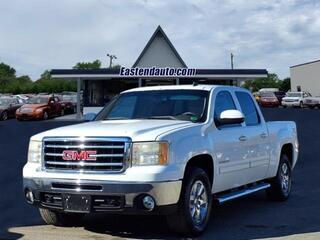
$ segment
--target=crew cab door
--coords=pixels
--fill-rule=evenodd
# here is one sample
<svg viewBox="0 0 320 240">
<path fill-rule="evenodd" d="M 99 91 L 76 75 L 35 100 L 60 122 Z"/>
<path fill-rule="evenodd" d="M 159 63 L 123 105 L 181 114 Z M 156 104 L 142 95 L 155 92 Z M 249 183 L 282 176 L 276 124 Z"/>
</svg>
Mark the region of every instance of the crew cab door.
<svg viewBox="0 0 320 240">
<path fill-rule="evenodd" d="M 244 91 L 235 91 L 235 95 L 238 102 L 240 106 L 241 112 L 244 114 L 245 120 L 243 128 L 243 147 L 245 151 L 245 155 L 243 156 L 250 164 L 250 170 L 248 174 L 247 182 L 249 183 L 264 179 L 267 173 L 270 157 L 270 146 L 267 128 L 266 124 L 263 117 L 257 107 L 251 95 Z"/>
<path fill-rule="evenodd" d="M 227 90 L 222 90 L 217 92 L 213 100 L 213 117 L 214 115 L 216 129 L 212 135 L 213 149 L 216 159 L 216 176 L 214 182 L 214 191 L 218 192 L 237 187 L 247 183 L 247 177 L 250 172 L 250 160 L 246 157 L 247 155 L 246 143 L 242 139 L 245 134 L 245 124 L 219 125 L 217 119 L 224 110 L 241 110 L 237 106 L 232 93 Z"/>
</svg>

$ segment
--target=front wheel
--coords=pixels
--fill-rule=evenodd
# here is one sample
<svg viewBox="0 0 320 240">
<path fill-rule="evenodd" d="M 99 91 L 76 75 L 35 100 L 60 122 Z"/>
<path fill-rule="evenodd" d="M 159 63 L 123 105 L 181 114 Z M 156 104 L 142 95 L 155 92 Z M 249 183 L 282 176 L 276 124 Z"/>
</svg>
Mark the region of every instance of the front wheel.
<svg viewBox="0 0 320 240">
<path fill-rule="evenodd" d="M 208 176 L 205 171 L 199 168 L 191 168 L 186 175 L 187 177 L 184 181 L 180 198 L 177 212 L 171 215 L 167 216 L 167 221 L 169 226 L 171 230 L 176 232 L 182 235 L 191 237 L 200 235 L 207 227 L 210 216 L 211 207 L 212 203 L 211 186 Z"/>
<path fill-rule="evenodd" d="M 78 226 L 81 221 L 83 217 L 83 214 L 77 213 L 66 213 L 54 211 L 48 209 L 40 208 L 39 210 L 42 218 L 45 222 L 45 223 L 49 225 L 60 226 Z"/>
<path fill-rule="evenodd" d="M 301 100 L 300 104 L 300 108 L 304 108 L 304 104 Z"/>
<path fill-rule="evenodd" d="M 271 198 L 272 199 L 280 201 L 284 201 L 288 199 L 291 192 L 292 180 L 291 164 L 287 156 L 286 155 L 282 155 L 280 159 L 279 167 L 278 168 L 277 174 L 270 182 L 271 186 L 268 190 L 267 188 L 267 193 Z"/>
<path fill-rule="evenodd" d="M 8 112 L 7 111 L 3 111 L 0 117 L 0 120 L 3 120 L 4 121 L 8 119 Z"/>
<path fill-rule="evenodd" d="M 43 113 L 43 120 L 47 120 L 49 117 L 48 113 L 49 112 L 45 111 Z"/>
</svg>

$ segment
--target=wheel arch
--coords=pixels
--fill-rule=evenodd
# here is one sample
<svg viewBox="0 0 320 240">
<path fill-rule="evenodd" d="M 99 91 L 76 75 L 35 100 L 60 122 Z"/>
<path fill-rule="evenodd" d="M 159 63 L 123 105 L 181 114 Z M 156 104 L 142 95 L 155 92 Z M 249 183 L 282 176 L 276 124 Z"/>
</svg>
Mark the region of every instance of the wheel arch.
<svg viewBox="0 0 320 240">
<path fill-rule="evenodd" d="M 287 143 L 283 145 L 282 144 L 280 156 L 281 158 L 281 155 L 285 154 L 289 159 L 289 161 L 292 169 L 293 165 L 294 152 L 294 148 L 292 143 L 291 143 Z"/>
<path fill-rule="evenodd" d="M 214 177 L 214 162 L 213 157 L 209 154 L 201 154 L 193 156 L 189 159 L 186 165 L 184 173 L 184 180 L 189 169 L 193 167 L 198 167 L 204 170 L 207 174 L 210 181 L 211 186 L 213 185 Z"/>
</svg>

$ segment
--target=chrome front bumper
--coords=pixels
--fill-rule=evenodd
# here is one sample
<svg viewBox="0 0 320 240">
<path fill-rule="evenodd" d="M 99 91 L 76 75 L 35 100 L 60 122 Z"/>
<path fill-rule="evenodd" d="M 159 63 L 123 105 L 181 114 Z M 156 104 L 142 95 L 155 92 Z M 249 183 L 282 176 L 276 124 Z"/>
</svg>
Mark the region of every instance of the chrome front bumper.
<svg viewBox="0 0 320 240">
<path fill-rule="evenodd" d="M 123 209 L 136 209 L 137 201 L 140 197 L 147 194 L 154 198 L 156 207 L 174 205 L 178 203 L 181 191 L 182 181 L 152 182 L 118 182 L 102 181 L 82 180 L 48 179 L 36 179 L 24 178 L 23 183 L 23 187 L 25 194 L 28 190 L 33 192 L 34 200 L 33 205 L 39 205 L 43 207 L 48 207 L 43 205 L 42 206 L 41 193 L 66 194 L 76 194 L 90 196 L 118 196 L 124 199 Z"/>
</svg>

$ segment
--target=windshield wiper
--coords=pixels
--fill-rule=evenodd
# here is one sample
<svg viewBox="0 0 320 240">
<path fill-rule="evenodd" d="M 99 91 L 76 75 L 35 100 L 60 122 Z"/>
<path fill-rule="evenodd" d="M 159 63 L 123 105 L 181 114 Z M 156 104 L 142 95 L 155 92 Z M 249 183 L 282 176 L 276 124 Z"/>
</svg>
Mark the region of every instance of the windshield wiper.
<svg viewBox="0 0 320 240">
<path fill-rule="evenodd" d="M 126 120 L 129 118 L 123 117 L 115 117 L 111 118 L 105 118 L 102 120 Z"/>
<path fill-rule="evenodd" d="M 167 115 L 169 116 L 152 116 L 144 118 L 146 119 L 164 119 L 175 120 L 179 120 L 179 119 L 173 116 L 171 116 Z"/>
</svg>

